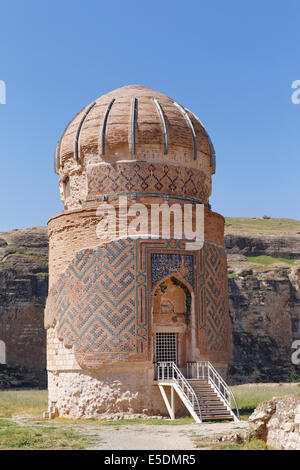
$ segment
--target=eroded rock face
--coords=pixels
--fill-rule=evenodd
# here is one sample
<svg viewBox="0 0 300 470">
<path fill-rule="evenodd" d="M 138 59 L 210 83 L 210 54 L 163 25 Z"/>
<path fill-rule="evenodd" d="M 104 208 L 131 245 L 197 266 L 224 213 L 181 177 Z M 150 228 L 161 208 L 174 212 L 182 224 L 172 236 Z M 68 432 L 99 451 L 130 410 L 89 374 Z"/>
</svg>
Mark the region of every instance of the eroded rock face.
<svg viewBox="0 0 300 470">
<path fill-rule="evenodd" d="M 276 398 L 260 404 L 256 409 L 249 419 L 254 428 L 256 438 L 264 440 L 269 445 L 277 449 L 290 450 L 300 450 L 300 393 L 299 395 Z"/>
<path fill-rule="evenodd" d="M 47 389 L 47 379 L 46 375 L 44 371 L 39 369 L 28 368 L 23 366 L 8 366 L 1 364 L 0 367 L 0 390 L 7 390 L 12 389 L 16 390 L 31 389 Z"/>
<path fill-rule="evenodd" d="M 229 279 L 230 315 L 232 320 L 233 352 L 232 364 L 229 372 L 233 383 L 266 382 L 277 382 L 289 380 L 293 374 L 300 374 L 300 366 L 293 364 L 291 359 L 293 341 L 300 339 L 300 303 L 299 296 L 292 281 L 286 276 L 282 276 L 280 272 L 270 271 L 268 272 L 246 277 L 238 276 L 234 279 Z"/>
<path fill-rule="evenodd" d="M 265 255 L 279 258 L 300 259 L 300 237 L 296 235 L 276 235 L 254 234 L 227 234 L 225 237 L 225 245 L 228 254 L 241 254 L 245 256 L 258 256 Z"/>
<path fill-rule="evenodd" d="M 0 234 L 0 341 L 4 342 L 4 352 L 2 347 L 1 362 L 5 362 L 6 366 L 2 366 L 0 381 L 0 388 L 37 387 L 45 388 L 46 382 L 46 336 L 43 324 L 44 308 L 48 287 L 48 246 L 47 229 L 42 227 L 14 231 Z"/>
<path fill-rule="evenodd" d="M 291 274 L 290 277 L 291 281 L 293 284 L 298 294 L 300 295 L 300 267 L 296 267 L 296 268 L 291 270 Z"/>
<path fill-rule="evenodd" d="M 296 235 L 234 234 L 228 233 L 225 238 L 227 253 L 229 280 L 230 314 L 232 322 L 233 357 L 229 373 L 232 383 L 275 382 L 292 380 L 293 376 L 300 375 L 300 365 L 292 363 L 293 343 L 300 339 L 300 267 L 296 260 L 300 258 L 300 236 Z M 258 257 L 262 255 L 272 257 L 265 260 L 271 264 L 260 264 Z"/>
</svg>

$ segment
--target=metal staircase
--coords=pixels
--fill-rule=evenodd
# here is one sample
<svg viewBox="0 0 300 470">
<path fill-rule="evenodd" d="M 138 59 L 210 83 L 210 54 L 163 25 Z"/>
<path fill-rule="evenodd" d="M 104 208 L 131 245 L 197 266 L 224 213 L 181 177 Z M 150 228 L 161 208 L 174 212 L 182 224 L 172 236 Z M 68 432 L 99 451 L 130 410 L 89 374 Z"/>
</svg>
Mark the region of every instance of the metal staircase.
<svg viewBox="0 0 300 470">
<path fill-rule="evenodd" d="M 157 383 L 160 389 L 163 398 L 171 418 L 171 419 L 175 419 L 174 392 L 175 390 L 192 416 L 197 423 L 202 423 L 201 409 L 197 395 L 192 387 L 174 362 L 160 362 L 155 365 L 157 366 L 156 375 Z M 164 388 L 166 386 L 171 386 L 171 404 L 169 401 Z"/>
<path fill-rule="evenodd" d="M 194 419 L 198 424 L 203 421 L 220 420 L 230 420 L 239 421 L 239 413 L 235 397 L 229 386 L 226 383 L 209 361 L 187 363 L 187 374 L 188 378 L 185 377 L 174 362 L 160 362 L 156 364 L 156 382 L 160 389 L 171 419 L 175 419 L 174 394 L 175 390 Z M 164 389 L 165 385 L 171 387 L 171 400 L 170 402 Z M 235 413 L 233 410 L 233 404 L 235 407 Z"/>
</svg>

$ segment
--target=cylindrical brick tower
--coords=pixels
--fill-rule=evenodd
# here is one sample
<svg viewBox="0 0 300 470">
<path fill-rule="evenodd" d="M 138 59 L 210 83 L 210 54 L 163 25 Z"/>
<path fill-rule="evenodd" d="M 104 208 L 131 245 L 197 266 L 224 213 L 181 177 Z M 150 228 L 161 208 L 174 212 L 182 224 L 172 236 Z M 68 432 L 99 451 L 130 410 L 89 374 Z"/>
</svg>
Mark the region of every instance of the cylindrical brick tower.
<svg viewBox="0 0 300 470">
<path fill-rule="evenodd" d="M 55 156 L 55 170 L 59 177 L 60 196 L 64 206 L 63 212 L 48 221 L 50 245 L 50 273 L 49 292 L 45 314 L 45 326 L 47 330 L 47 361 L 50 405 L 56 405 L 61 416 L 82 417 L 126 415 L 167 415 L 167 410 L 154 380 L 154 362 L 173 359 L 184 374 L 187 362 L 209 360 L 224 375 L 232 353 L 228 306 L 227 269 L 224 242 L 224 218 L 210 209 L 211 177 L 215 170 L 215 152 L 209 137 L 202 124 L 194 114 L 165 95 L 143 86 L 134 85 L 120 88 L 101 97 L 80 111 L 69 123 L 57 145 Z M 127 198 L 127 208 L 140 203 L 150 210 L 153 204 L 204 204 L 205 241 L 202 249 L 186 250 L 184 240 L 179 238 L 156 239 L 147 234 L 133 238 L 117 231 L 99 233 L 100 216 L 96 209 L 104 203 L 114 206 L 119 214 L 119 197 Z"/>
</svg>

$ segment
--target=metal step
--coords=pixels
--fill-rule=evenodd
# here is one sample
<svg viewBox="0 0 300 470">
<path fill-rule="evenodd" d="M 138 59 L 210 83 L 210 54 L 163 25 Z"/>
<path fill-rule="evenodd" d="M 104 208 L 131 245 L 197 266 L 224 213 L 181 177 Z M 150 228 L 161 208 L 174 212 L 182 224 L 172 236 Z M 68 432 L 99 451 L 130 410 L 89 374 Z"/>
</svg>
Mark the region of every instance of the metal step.
<svg viewBox="0 0 300 470">
<path fill-rule="evenodd" d="M 208 380 L 206 379 L 195 379 L 191 378 L 186 380 L 190 381 L 188 382 L 203 383 L 208 383 Z"/>
<path fill-rule="evenodd" d="M 217 416 L 232 416 L 228 410 L 205 410 L 200 414 L 203 416 L 208 416 L 212 415 Z"/>
<path fill-rule="evenodd" d="M 202 420 L 206 421 L 219 420 L 232 420 L 233 418 L 231 414 L 225 406 L 224 404 L 207 380 L 188 379 L 188 381 L 195 392 L 198 398 L 200 404 L 201 410 L 201 416 Z"/>
<path fill-rule="evenodd" d="M 214 406 L 218 404 L 222 404 L 223 407 L 225 405 L 217 399 L 211 400 L 204 400 L 200 398 L 200 400 L 198 399 L 200 403 L 204 406 Z"/>
<path fill-rule="evenodd" d="M 202 415 L 201 419 L 203 420 L 201 421 L 216 421 L 221 420 L 219 421 L 229 420 L 233 420 L 233 416 L 232 415 L 224 416 L 209 416 L 207 417 Z"/>
<path fill-rule="evenodd" d="M 200 403 L 201 410 L 221 410 L 228 411 L 228 409 L 222 404 L 215 403 L 213 404 L 209 404 L 207 405 L 203 403 Z"/>
<path fill-rule="evenodd" d="M 208 405 L 201 403 L 200 402 L 200 406 L 204 409 L 211 410 L 221 410 L 228 411 L 226 407 L 221 403 L 210 404 Z"/>
</svg>

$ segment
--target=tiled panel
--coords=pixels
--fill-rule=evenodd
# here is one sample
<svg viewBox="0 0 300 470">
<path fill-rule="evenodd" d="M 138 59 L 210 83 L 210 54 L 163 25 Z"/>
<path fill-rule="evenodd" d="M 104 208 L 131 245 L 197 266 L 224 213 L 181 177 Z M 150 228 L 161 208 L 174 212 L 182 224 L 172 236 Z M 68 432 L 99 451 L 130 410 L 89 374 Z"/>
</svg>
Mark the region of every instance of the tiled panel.
<svg viewBox="0 0 300 470">
<path fill-rule="evenodd" d="M 209 191 L 204 182 L 206 177 L 202 171 L 192 168 L 187 168 L 171 165 L 156 163 L 142 162 L 138 162 L 130 164 L 120 162 L 113 165 L 102 165 L 92 166 L 88 168 L 88 199 L 92 199 L 103 194 L 122 193 L 145 193 L 149 194 L 156 193 L 174 194 L 182 196 L 188 196 L 202 202 L 207 202 L 209 195 Z"/>
</svg>

